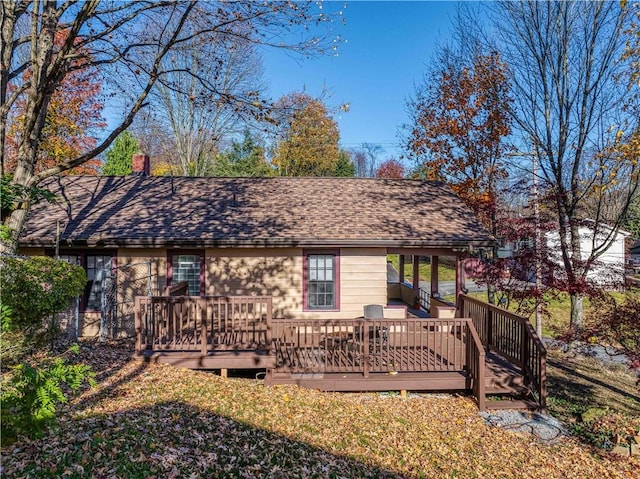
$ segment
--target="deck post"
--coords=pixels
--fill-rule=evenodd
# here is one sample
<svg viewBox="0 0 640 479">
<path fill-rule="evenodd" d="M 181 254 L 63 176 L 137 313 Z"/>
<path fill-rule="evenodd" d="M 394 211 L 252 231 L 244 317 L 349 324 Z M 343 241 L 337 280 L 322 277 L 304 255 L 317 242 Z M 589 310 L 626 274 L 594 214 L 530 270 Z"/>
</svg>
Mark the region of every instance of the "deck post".
<svg viewBox="0 0 640 479">
<path fill-rule="evenodd" d="M 540 374 L 539 383 L 539 400 L 541 409 L 544 411 L 546 410 L 546 400 L 547 396 L 546 381 L 546 351 L 543 351 L 539 356 L 539 370 Z"/>
<path fill-rule="evenodd" d="M 399 263 L 399 283 L 402 284 L 404 283 L 405 273 L 405 256 L 404 254 L 400 254 L 398 255 Z"/>
<path fill-rule="evenodd" d="M 438 278 L 439 274 L 438 270 L 439 266 L 439 256 L 431 256 L 431 277 L 430 279 L 431 297 L 434 297 L 439 291 L 439 282 Z"/>
<path fill-rule="evenodd" d="M 266 350 L 269 351 L 272 349 L 272 313 L 272 298 L 268 297 L 266 300 L 267 309 L 266 326 Z"/>
<path fill-rule="evenodd" d="M 493 310 L 490 305 L 486 310 L 486 323 L 485 327 L 486 335 L 486 343 L 487 351 L 490 351 L 493 346 L 494 342 L 493 323 L 494 325 L 493 316 Z"/>
<path fill-rule="evenodd" d="M 456 256 L 456 300 L 455 298 L 456 307 L 459 311 L 458 313 L 459 315 L 462 305 L 460 296 L 464 293 L 464 274 L 464 261 L 462 256 Z"/>
<path fill-rule="evenodd" d="M 369 329 L 371 325 L 371 322 L 367 320 L 363 320 L 362 325 L 363 342 L 362 340 L 363 348 L 363 376 L 368 379 L 369 375 Z"/>
<path fill-rule="evenodd" d="M 200 317 L 201 325 L 201 354 L 205 357 L 207 354 L 208 347 L 207 340 L 207 331 L 206 308 L 206 299 L 200 298 L 198 302 L 199 308 Z"/>
<path fill-rule="evenodd" d="M 420 283 L 419 270 L 420 256 L 414 254 L 412 258 L 413 262 L 413 280 L 412 284 L 413 292 L 413 302 L 412 306 L 417 309 L 421 308 L 420 307 L 420 291 L 419 293 L 420 286 L 419 281 Z"/>
</svg>

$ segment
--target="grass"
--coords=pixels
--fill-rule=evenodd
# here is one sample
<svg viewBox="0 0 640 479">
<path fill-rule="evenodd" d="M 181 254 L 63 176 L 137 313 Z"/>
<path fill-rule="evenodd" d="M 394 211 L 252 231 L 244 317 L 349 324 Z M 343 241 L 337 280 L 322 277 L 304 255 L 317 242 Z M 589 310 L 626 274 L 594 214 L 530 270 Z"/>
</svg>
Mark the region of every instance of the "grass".
<svg viewBox="0 0 640 479">
<path fill-rule="evenodd" d="M 465 477 L 535 478 L 634 477 L 640 465 L 638 460 L 618 460 L 570 438 L 553 445 L 541 444 L 532 436 L 486 425 L 478 415 L 475 403 L 468 397 L 436 395 L 402 397 L 376 394 L 325 393 L 288 386 L 267 388 L 254 379 L 224 379 L 214 374 L 161 365 L 146 365 L 129 360 L 131 350 L 114 345 L 91 343 L 82 345 L 82 360 L 91 363 L 99 374 L 99 388 L 87 391 L 64 410 L 58 425 L 37 441 L 23 441 L 3 450 L 2 477 L 195 477 L 279 477 L 346 477 L 418 478 Z"/>
<path fill-rule="evenodd" d="M 550 413 L 564 422 L 572 433 L 585 442 L 597 447 L 609 450 L 618 436 L 626 442 L 632 436 L 637 435 L 640 429 L 640 389 L 636 386 L 637 376 L 621 365 L 606 366 L 599 360 L 551 348 L 548 352 L 547 372 L 548 382 L 548 409 Z"/>
<path fill-rule="evenodd" d="M 454 268 L 440 262 L 438 266 L 438 281 L 455 281 L 456 273 Z M 431 282 L 431 264 L 421 261 L 419 265 L 419 276 L 421 281 Z M 412 264 L 406 263 L 405 266 L 405 280 L 412 282 L 413 278 L 413 269 Z M 398 255 L 388 255 L 387 260 L 399 271 L 399 264 Z"/>
<path fill-rule="evenodd" d="M 625 439 L 633 434 L 637 434 L 640 427 L 640 390 L 637 385 L 638 377 L 625 366 L 615 364 L 606 366 L 599 360 L 577 354 L 571 351 L 549 348 L 548 353 L 547 373 L 548 409 L 550 413 L 564 422 L 574 434 L 582 440 L 596 447 L 610 448 L 618 435 Z M 543 335 L 552 337 L 567 333 L 570 317 L 570 300 L 568 294 L 561 293 L 547 296 L 544 310 Z M 584 310 L 585 316 L 589 315 L 592 306 L 588 298 L 584 298 Z M 617 301 L 622 301 L 625 297 L 624 293 L 613 292 L 612 294 Z M 486 301 L 486 293 L 470 293 L 470 295 Z M 510 310 L 515 311 L 518 306 L 511 304 Z"/>
<path fill-rule="evenodd" d="M 543 309 L 543 336 L 548 337 L 555 337 L 567 333 L 570 320 L 570 299 L 568 293 L 559 292 L 551 294 L 546 294 Z M 470 292 L 469 296 L 485 301 L 487 301 L 487 292 Z M 584 298 L 583 308 L 585 316 L 589 313 L 591 306 L 589 298 Z M 609 292 L 617 301 L 621 301 L 625 298 L 625 293 L 615 292 Z M 511 303 L 508 309 L 513 312 L 517 312 L 518 304 Z M 532 302 L 525 307 L 531 312 L 534 306 Z M 535 317 L 532 313 L 529 317 L 535 326 Z"/>
</svg>

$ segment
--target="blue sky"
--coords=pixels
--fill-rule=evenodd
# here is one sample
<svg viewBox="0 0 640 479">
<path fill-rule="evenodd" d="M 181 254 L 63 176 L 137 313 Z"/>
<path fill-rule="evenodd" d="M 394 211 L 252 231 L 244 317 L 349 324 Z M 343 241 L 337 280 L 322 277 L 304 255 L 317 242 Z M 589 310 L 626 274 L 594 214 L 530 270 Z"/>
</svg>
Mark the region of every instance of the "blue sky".
<svg viewBox="0 0 640 479">
<path fill-rule="evenodd" d="M 340 35 L 343 41 L 336 56 L 302 60 L 292 58 L 281 51 L 273 50 L 266 52 L 264 58 L 265 78 L 270 88 L 269 94 L 275 99 L 290 92 L 304 89 L 312 96 L 321 95 L 324 89 L 328 90 L 327 104 L 335 107 L 347 102 L 350 106 L 349 112 L 336 115 L 340 130 L 342 146 L 346 148 L 356 147 L 365 142 L 379 144 L 385 149 L 380 158 L 399 155 L 398 129 L 408 120 L 405 104 L 407 97 L 412 93 L 415 83 L 420 82 L 436 46 L 449 36 L 450 20 L 455 12 L 455 2 L 368 2 L 349 2 L 344 10 L 345 25 L 334 24 L 334 33 Z M 330 9 L 342 9 L 343 2 L 329 5 Z"/>
</svg>

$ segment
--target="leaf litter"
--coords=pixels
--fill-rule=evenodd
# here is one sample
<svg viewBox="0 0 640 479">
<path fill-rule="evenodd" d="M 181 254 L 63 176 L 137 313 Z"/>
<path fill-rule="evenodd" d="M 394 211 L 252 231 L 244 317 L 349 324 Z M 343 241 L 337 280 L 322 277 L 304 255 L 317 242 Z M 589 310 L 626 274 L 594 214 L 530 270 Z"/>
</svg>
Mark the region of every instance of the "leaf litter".
<svg viewBox="0 0 640 479">
<path fill-rule="evenodd" d="M 83 342 L 79 359 L 90 364 L 98 374 L 99 386 L 82 394 L 64 409 L 57 424 L 41 440 L 23 440 L 2 451 L 2 477 L 125 478 L 326 478 L 438 478 L 442 477 L 479 478 L 639 478 L 640 462 L 636 459 L 617 459 L 567 437 L 550 445 L 529 434 L 515 434 L 504 428 L 491 427 L 479 414 L 471 398 L 452 395 L 410 395 L 407 399 L 395 395 L 327 393 L 290 386 L 263 387 L 262 380 L 223 378 L 211 373 L 170 366 L 144 364 L 131 359 L 131 342 L 95 343 Z"/>
</svg>

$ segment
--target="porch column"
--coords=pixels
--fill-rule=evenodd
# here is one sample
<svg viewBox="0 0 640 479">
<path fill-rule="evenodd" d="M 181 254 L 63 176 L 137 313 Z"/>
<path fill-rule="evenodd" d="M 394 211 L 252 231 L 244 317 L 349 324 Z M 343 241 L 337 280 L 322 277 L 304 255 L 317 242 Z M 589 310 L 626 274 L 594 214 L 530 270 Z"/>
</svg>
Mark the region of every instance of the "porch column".
<svg viewBox="0 0 640 479">
<path fill-rule="evenodd" d="M 460 311 L 461 307 L 461 302 L 459 298 L 460 295 L 463 294 L 464 282 L 464 257 L 456 256 L 456 299 L 455 301 L 457 309 Z"/>
<path fill-rule="evenodd" d="M 404 283 L 405 271 L 405 257 L 402 253 L 398 255 L 399 261 L 399 283 L 402 284 Z"/>
<path fill-rule="evenodd" d="M 438 276 L 439 258 L 438 256 L 431 256 L 431 279 L 430 277 L 431 284 L 431 288 L 430 292 L 432 298 L 439 290 Z"/>
<path fill-rule="evenodd" d="M 419 268 L 420 256 L 414 255 L 412 256 L 413 263 L 413 307 L 419 306 L 420 296 L 419 287 L 420 289 L 419 280 L 420 280 L 419 275 Z"/>
</svg>

